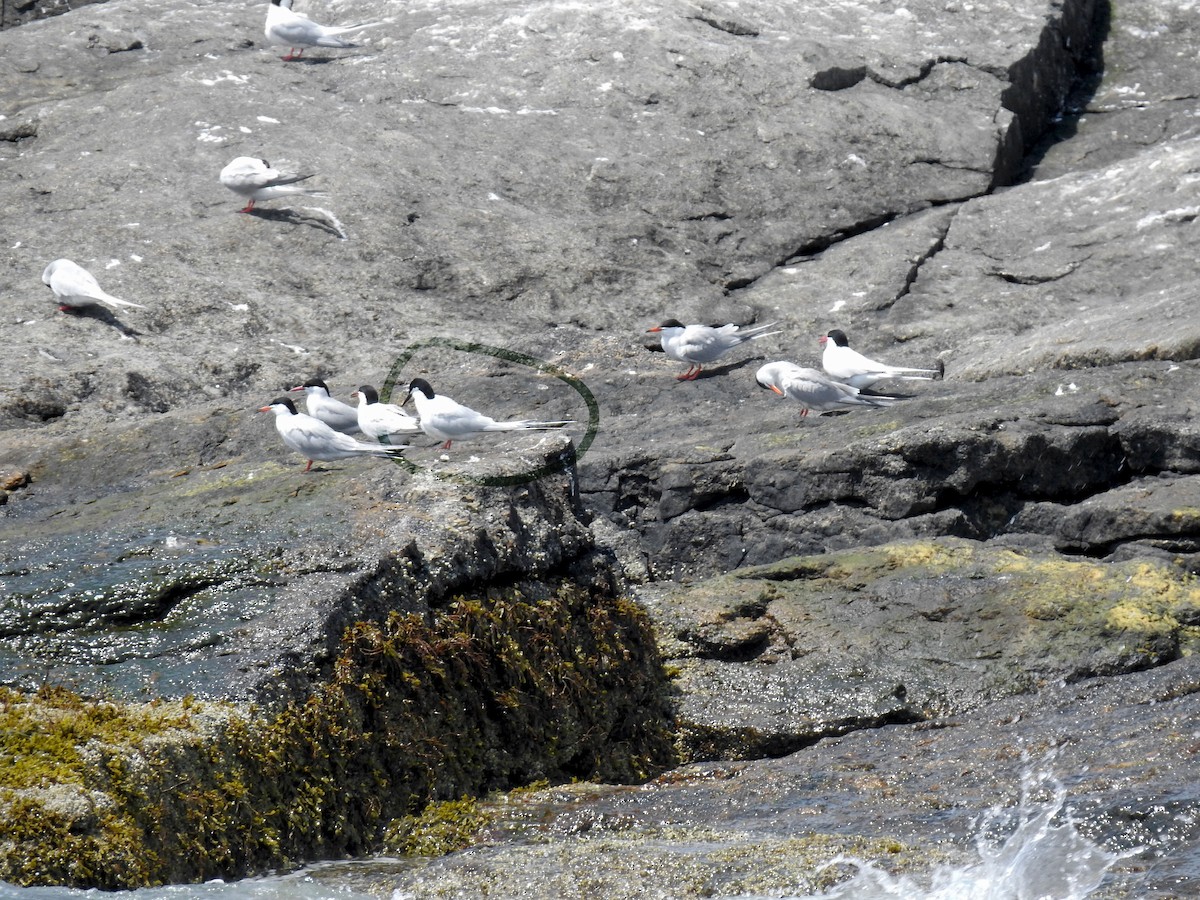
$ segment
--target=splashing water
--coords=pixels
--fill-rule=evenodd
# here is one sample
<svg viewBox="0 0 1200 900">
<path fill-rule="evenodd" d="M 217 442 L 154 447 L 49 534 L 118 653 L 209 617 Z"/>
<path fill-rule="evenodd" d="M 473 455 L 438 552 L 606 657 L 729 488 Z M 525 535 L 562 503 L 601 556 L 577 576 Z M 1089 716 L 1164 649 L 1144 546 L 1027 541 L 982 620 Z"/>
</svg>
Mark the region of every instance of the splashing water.
<svg viewBox="0 0 1200 900">
<path fill-rule="evenodd" d="M 915 876 L 891 874 L 865 861 L 839 855 L 821 868 L 850 864 L 859 870 L 853 877 L 822 894 L 812 895 L 811 900 L 881 900 L 900 897 L 909 900 L 1082 900 L 1100 886 L 1106 872 L 1117 860 L 1136 853 L 1137 849 L 1120 854 L 1110 853 L 1080 833 L 1068 813 L 1058 825 L 1053 822 L 1065 806 L 1066 789 L 1052 776 L 1027 772 L 1022 777 L 1022 800 L 1017 810 L 993 808 L 985 816 L 975 839 L 979 860 L 962 866 L 940 866 L 927 876 L 928 886 Z M 1044 782 L 1053 789 L 1049 802 L 1034 802 L 1029 795 Z M 1007 831 L 1014 820 L 1017 825 L 1005 839 L 991 837 L 998 831 Z"/>
</svg>

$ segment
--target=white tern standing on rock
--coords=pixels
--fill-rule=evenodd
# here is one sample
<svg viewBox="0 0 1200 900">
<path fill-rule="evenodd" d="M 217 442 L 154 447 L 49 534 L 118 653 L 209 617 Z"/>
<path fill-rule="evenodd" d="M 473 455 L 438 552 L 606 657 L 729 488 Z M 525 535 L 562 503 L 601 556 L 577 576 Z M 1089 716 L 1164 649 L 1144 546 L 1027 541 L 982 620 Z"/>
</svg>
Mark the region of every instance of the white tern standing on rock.
<svg viewBox="0 0 1200 900">
<path fill-rule="evenodd" d="M 358 425 L 364 435 L 379 440 L 385 436 L 418 433 L 421 429 L 417 419 L 394 404 L 380 403 L 377 390 L 369 385 L 362 385 L 353 395 L 358 398 L 357 417 Z"/>
<path fill-rule="evenodd" d="M 292 10 L 292 0 L 271 0 L 268 8 L 264 32 L 268 43 L 289 47 L 289 54 L 281 59 L 288 61 L 300 59 L 305 47 L 321 47 L 347 49 L 358 46 L 340 36 L 374 26 L 380 23 L 366 23 L 352 26 L 334 27 L 321 25 L 312 21 L 307 17 Z"/>
<path fill-rule="evenodd" d="M 130 307 L 144 309 L 142 305 L 114 297 L 101 289 L 95 277 L 87 270 L 68 259 L 57 259 L 49 264 L 44 270 L 42 276 L 43 283 L 50 287 L 60 304 L 60 309 L 67 311 L 77 307 L 93 305 L 99 303 L 117 309 Z"/>
<path fill-rule="evenodd" d="M 822 356 L 822 367 L 831 378 L 860 389 L 869 387 L 878 381 L 886 379 L 921 380 L 940 380 L 944 374 L 944 364 L 939 360 L 937 369 L 904 368 L 890 365 L 867 358 L 849 347 L 847 335 L 840 330 L 834 329 L 819 338 L 819 342 L 824 348 Z"/>
<path fill-rule="evenodd" d="M 452 441 L 470 438 L 485 432 L 503 432 L 527 430 L 542 430 L 565 427 L 571 421 L 537 421 L 525 420 L 501 422 L 456 402 L 447 396 L 436 394 L 430 384 L 425 379 L 417 378 L 410 382 L 408 394 L 401 406 L 413 399 L 417 409 L 421 430 L 433 439 L 445 441 L 441 449 L 450 449 Z"/>
<path fill-rule="evenodd" d="M 219 175 L 222 185 L 249 201 L 240 212 L 246 213 L 251 212 L 256 201 L 266 201 L 293 195 L 321 195 L 321 191 L 296 185 L 301 181 L 311 178 L 312 174 L 303 175 L 287 174 L 272 168 L 266 160 L 252 157 L 237 157 L 224 167 Z"/>
<path fill-rule="evenodd" d="M 278 433 L 288 447 L 304 456 L 308 461 L 305 472 L 310 471 L 314 461 L 330 461 L 367 455 L 392 457 L 405 449 L 400 446 L 384 446 L 363 443 L 346 434 L 336 431 L 322 421 L 304 413 L 298 413 L 290 398 L 280 397 L 265 406 L 259 408 L 259 412 L 273 412 Z"/>
<path fill-rule="evenodd" d="M 712 362 L 740 344 L 778 333 L 767 331 L 777 323 L 771 323 L 743 330 L 736 323 L 717 326 L 694 324 L 685 326 L 676 319 L 668 319 L 658 326 L 650 328 L 647 333 L 660 333 L 661 346 L 667 356 L 678 361 L 689 363 L 689 368 L 683 375 L 677 376 L 677 380 L 694 380 L 700 373 L 703 364 Z"/>
<path fill-rule="evenodd" d="M 306 398 L 306 413 L 324 422 L 335 430 L 347 434 L 355 434 L 360 432 L 356 408 L 332 397 L 326 384 L 322 379 L 314 378 L 307 381 L 302 385 L 291 388 L 290 392 L 304 391 Z"/>
<path fill-rule="evenodd" d="M 855 406 L 881 407 L 890 405 L 902 398 L 872 394 L 861 394 L 858 388 L 830 379 L 815 369 L 800 366 L 790 362 L 778 361 L 761 366 L 755 375 L 758 385 L 782 396 L 802 403 L 801 417 L 806 416 L 811 409 L 820 412 L 840 410 Z"/>
</svg>

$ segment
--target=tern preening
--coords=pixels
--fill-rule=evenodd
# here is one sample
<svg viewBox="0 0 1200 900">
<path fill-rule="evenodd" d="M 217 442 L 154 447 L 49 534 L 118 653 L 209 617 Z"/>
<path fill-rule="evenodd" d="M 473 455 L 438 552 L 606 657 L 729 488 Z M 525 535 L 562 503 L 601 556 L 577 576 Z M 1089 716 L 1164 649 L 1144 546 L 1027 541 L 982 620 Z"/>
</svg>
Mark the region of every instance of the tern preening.
<svg viewBox="0 0 1200 900">
<path fill-rule="evenodd" d="M 740 344 L 778 333 L 769 330 L 777 323 L 772 323 L 745 329 L 735 324 L 712 326 L 696 324 L 685 326 L 676 319 L 668 319 L 660 325 L 648 329 L 648 333 L 660 333 L 661 346 L 667 356 L 678 361 L 689 363 L 689 368 L 683 375 L 677 376 L 677 380 L 693 380 L 700 374 L 703 364 L 710 363 Z"/>
<path fill-rule="evenodd" d="M 410 382 L 407 396 L 401 406 L 411 398 L 416 405 L 421 431 L 434 439 L 444 441 L 441 449 L 450 449 L 453 441 L 467 439 L 485 432 L 502 432 L 556 429 L 572 423 L 568 421 L 540 421 L 524 420 L 500 421 L 465 406 L 444 395 L 435 393 L 428 381 L 416 377 Z"/>
<path fill-rule="evenodd" d="M 259 412 L 274 412 L 276 429 L 286 445 L 306 458 L 308 463 L 304 471 L 309 472 L 314 461 L 330 461 L 368 455 L 372 456 L 393 457 L 405 448 L 398 446 L 383 446 L 376 444 L 367 444 L 335 430 L 317 418 L 297 411 L 291 400 L 285 397 L 280 397 L 259 408 Z"/>
<path fill-rule="evenodd" d="M 823 348 L 822 367 L 829 377 L 857 388 L 867 388 L 879 381 L 887 379 L 910 380 L 938 380 L 944 376 L 944 364 L 939 359 L 937 369 L 925 369 L 894 366 L 870 359 L 850 348 L 847 336 L 841 330 L 833 329 L 818 339 Z"/>
<path fill-rule="evenodd" d="M 289 47 L 289 54 L 281 59 L 288 61 L 299 59 L 307 47 L 320 47 L 344 49 L 358 47 L 356 43 L 346 40 L 343 36 L 374 26 L 380 23 L 366 23 L 350 26 L 323 26 L 292 10 L 292 0 L 271 0 L 268 8 L 264 32 L 268 43 Z"/>
<path fill-rule="evenodd" d="M 249 157 L 237 157 L 224 167 L 219 176 L 221 184 L 248 201 L 246 206 L 239 212 L 247 213 L 252 211 L 256 202 L 273 200 L 284 196 L 303 195 L 320 195 L 322 191 L 297 184 L 310 178 L 313 174 L 299 175 L 285 173 L 275 169 L 264 159 Z"/>
<path fill-rule="evenodd" d="M 145 309 L 142 305 L 121 299 L 111 295 L 101 289 L 95 277 L 87 270 L 68 259 L 57 259 L 49 264 L 44 270 L 42 276 L 43 283 L 50 287 L 59 303 L 61 311 L 69 311 L 81 307 L 102 304 L 116 310 L 124 308 L 134 308 Z"/>
<path fill-rule="evenodd" d="M 363 434 L 376 440 L 395 435 L 420 433 L 421 428 L 417 418 L 410 415 L 397 405 L 381 403 L 376 389 L 369 385 L 362 385 L 354 394 L 358 401 L 356 412 L 357 423 Z"/>
<path fill-rule="evenodd" d="M 782 396 L 802 403 L 801 417 L 806 416 L 811 409 L 820 412 L 843 410 L 856 406 L 877 407 L 888 406 L 902 398 L 875 394 L 864 394 L 857 388 L 845 383 L 832 380 L 816 369 L 801 366 L 788 362 L 779 361 L 769 363 L 759 368 L 755 376 L 758 385 Z"/>
<path fill-rule="evenodd" d="M 355 434 L 360 432 L 357 410 L 352 406 L 332 397 L 327 385 L 322 379 L 314 378 L 307 381 L 302 385 L 291 388 L 290 392 L 304 391 L 306 396 L 306 413 L 328 425 L 336 431 L 346 434 Z"/>
</svg>

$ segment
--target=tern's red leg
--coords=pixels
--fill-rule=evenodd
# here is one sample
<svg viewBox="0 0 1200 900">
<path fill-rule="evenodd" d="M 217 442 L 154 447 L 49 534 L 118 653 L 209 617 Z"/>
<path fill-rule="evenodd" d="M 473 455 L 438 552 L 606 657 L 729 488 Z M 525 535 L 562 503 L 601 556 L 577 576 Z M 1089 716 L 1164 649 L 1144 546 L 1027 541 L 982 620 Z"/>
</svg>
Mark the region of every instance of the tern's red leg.
<svg viewBox="0 0 1200 900">
<path fill-rule="evenodd" d="M 247 213 L 251 212 L 254 206 L 255 200 L 251 199 L 246 206 L 238 211 L 242 213 Z"/>
<path fill-rule="evenodd" d="M 297 52 L 295 48 L 290 48 L 287 56 L 280 58 L 284 61 L 293 61 L 301 58 L 304 48 L 302 48 Z"/>
<path fill-rule="evenodd" d="M 445 442 L 440 449 L 447 450 L 451 449 L 452 439 Z"/>
<path fill-rule="evenodd" d="M 683 375 L 677 376 L 677 380 L 683 381 L 684 380 L 694 380 L 700 373 L 701 367 L 693 364 Z"/>
<path fill-rule="evenodd" d="M 807 407 L 800 412 L 801 417 L 807 417 L 809 410 Z"/>
<path fill-rule="evenodd" d="M 306 467 L 304 470 L 305 474 L 306 473 L 310 471 L 313 464 L 313 460 L 309 459 Z"/>
</svg>

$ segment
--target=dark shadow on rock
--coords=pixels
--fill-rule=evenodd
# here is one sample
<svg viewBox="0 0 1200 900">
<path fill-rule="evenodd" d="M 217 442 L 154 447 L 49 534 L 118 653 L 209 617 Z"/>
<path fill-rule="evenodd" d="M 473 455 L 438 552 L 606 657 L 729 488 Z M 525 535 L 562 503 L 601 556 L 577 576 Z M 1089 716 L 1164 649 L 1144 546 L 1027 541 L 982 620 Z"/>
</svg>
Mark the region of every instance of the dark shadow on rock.
<svg viewBox="0 0 1200 900">
<path fill-rule="evenodd" d="M 280 58 L 284 62 L 296 64 L 318 65 L 322 65 L 338 61 L 339 57 L 305 57 L 301 56 L 293 59 L 288 59 Z"/>
<path fill-rule="evenodd" d="M 60 15 L 80 6 L 104 2 L 104 0 L 50 0 L 44 3 L 26 2 L 17 1 L 0 3 L 0 30 L 16 27 L 29 22 Z"/>
<path fill-rule="evenodd" d="M 266 220 L 300 226 L 309 226 L 325 232 L 343 240 L 347 239 L 345 234 L 341 231 L 327 218 L 323 216 L 306 214 L 290 208 L 278 209 L 260 209 L 256 208 L 245 214 Z"/>
<path fill-rule="evenodd" d="M 1076 136 L 1080 119 L 1085 115 L 1090 102 L 1101 82 L 1105 71 L 1104 48 L 1111 30 L 1111 3 L 1100 2 L 1094 5 L 1090 53 L 1079 61 L 1075 85 L 1064 101 L 1060 118 L 1030 150 L 1012 183 L 1017 184 L 1031 180 L 1035 175 L 1039 166 L 1051 148 Z"/>
<path fill-rule="evenodd" d="M 765 356 L 753 356 L 742 360 L 702 370 L 695 380 L 727 375 L 742 369 L 753 363 L 758 366 L 763 365 L 766 358 Z"/>
<path fill-rule="evenodd" d="M 910 393 L 907 394 L 884 389 L 880 390 L 873 388 L 865 388 L 859 390 L 859 396 L 868 398 L 875 397 L 881 397 L 899 400 L 905 400 L 912 399 L 918 395 Z"/>
<path fill-rule="evenodd" d="M 84 318 L 92 318 L 118 330 L 122 336 L 136 341 L 142 333 L 121 322 L 111 310 L 106 307 L 97 304 L 80 306 L 60 307 L 61 311 L 68 315 Z"/>
</svg>

